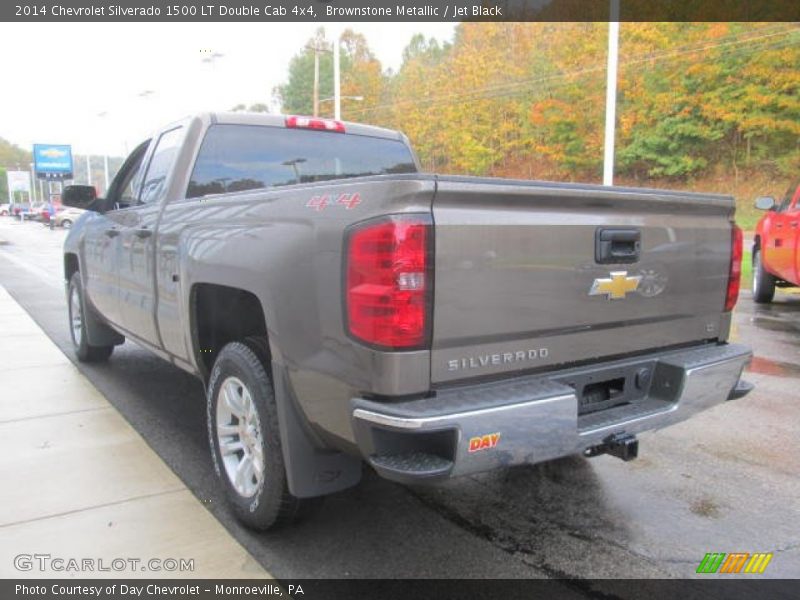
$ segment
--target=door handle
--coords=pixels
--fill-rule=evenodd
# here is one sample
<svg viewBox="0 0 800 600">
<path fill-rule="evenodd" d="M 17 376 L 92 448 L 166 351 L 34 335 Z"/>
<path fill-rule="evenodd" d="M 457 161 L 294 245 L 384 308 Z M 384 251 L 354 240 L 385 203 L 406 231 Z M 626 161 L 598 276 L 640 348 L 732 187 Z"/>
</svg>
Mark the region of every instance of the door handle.
<svg viewBox="0 0 800 600">
<path fill-rule="evenodd" d="M 598 264 L 633 263 L 639 261 L 641 250 L 641 230 L 634 228 L 597 228 L 595 236 L 595 259 Z"/>
<path fill-rule="evenodd" d="M 118 229 L 114 227 L 115 228 L 112 228 L 106 229 L 104 233 L 107 237 L 112 238 L 117 237 L 120 233 Z"/>
<path fill-rule="evenodd" d="M 790 227 L 797 229 L 798 227 L 798 221 L 795 221 L 790 223 Z"/>
<path fill-rule="evenodd" d="M 152 231 L 148 228 L 147 227 L 143 227 L 136 230 L 135 229 L 135 234 L 138 238 L 143 239 L 150 237 L 152 235 Z"/>
</svg>

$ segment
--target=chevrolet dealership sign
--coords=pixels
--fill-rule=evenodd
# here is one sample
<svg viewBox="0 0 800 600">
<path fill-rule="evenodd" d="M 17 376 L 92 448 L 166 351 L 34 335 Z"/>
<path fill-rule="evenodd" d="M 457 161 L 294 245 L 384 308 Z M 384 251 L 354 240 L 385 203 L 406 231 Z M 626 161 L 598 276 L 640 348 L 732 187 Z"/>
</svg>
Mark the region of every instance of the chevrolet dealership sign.
<svg viewBox="0 0 800 600">
<path fill-rule="evenodd" d="M 71 149 L 71 145 L 34 144 L 33 150 L 34 168 L 38 178 L 45 179 L 55 179 L 59 180 L 72 179 L 73 175 L 73 166 Z"/>
</svg>

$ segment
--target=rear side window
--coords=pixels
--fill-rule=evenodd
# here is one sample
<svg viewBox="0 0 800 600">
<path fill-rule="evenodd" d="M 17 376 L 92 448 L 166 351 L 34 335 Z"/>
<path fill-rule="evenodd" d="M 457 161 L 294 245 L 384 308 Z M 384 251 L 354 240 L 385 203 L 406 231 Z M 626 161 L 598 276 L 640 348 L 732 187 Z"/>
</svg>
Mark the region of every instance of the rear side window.
<svg viewBox="0 0 800 600">
<path fill-rule="evenodd" d="M 213 194 L 269 188 L 301 183 L 306 183 L 382 174 L 412 173 L 417 171 L 411 152 L 403 142 L 396 140 L 318 131 L 244 125 L 215 125 L 209 128 L 202 145 L 187 190 L 187 199 Z"/>
</svg>

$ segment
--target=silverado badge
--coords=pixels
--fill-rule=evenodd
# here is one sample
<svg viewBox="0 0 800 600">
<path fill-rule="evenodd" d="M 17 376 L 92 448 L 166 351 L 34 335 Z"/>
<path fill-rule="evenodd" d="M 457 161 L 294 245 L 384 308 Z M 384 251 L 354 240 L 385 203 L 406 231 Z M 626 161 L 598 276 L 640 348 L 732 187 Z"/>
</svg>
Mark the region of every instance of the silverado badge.
<svg viewBox="0 0 800 600">
<path fill-rule="evenodd" d="M 641 276 L 628 276 L 626 271 L 610 272 L 610 278 L 596 278 L 593 283 L 589 295 L 599 295 L 606 294 L 608 299 L 624 299 L 627 293 L 636 291 L 641 280 Z"/>
</svg>

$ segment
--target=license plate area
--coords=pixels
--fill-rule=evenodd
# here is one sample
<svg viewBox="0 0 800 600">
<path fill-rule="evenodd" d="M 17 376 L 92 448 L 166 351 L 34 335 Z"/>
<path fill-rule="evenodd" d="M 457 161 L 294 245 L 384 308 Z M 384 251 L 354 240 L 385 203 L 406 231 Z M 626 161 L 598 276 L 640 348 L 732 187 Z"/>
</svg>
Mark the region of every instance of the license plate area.
<svg viewBox="0 0 800 600">
<path fill-rule="evenodd" d="M 625 387 L 626 379 L 622 377 L 590 383 L 585 384 L 577 395 L 580 407 L 579 413 L 581 414 L 615 406 L 625 403 Z"/>
<path fill-rule="evenodd" d="M 602 369 L 591 369 L 569 371 L 555 380 L 574 389 L 578 404 L 578 416 L 608 409 L 622 405 L 634 403 L 646 398 L 655 367 L 655 361 L 643 361 Z"/>
</svg>

